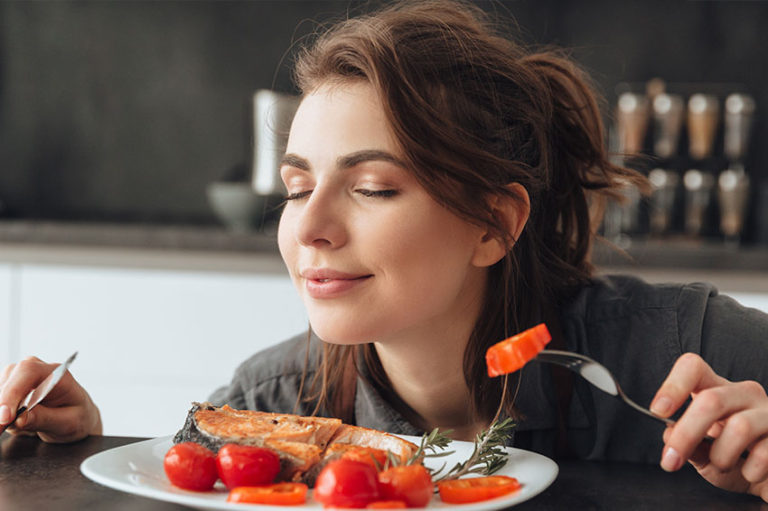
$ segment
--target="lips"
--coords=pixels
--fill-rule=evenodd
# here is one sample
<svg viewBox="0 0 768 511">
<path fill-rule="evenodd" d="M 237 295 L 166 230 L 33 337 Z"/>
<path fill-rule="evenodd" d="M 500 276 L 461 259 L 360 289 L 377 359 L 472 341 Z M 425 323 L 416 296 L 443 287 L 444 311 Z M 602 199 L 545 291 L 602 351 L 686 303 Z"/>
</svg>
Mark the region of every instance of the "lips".
<svg viewBox="0 0 768 511">
<path fill-rule="evenodd" d="M 312 298 L 321 299 L 333 298 L 343 295 L 356 289 L 368 282 L 374 276 L 370 274 L 360 274 L 350 273 L 324 268 L 312 268 L 301 271 L 300 276 L 305 280 L 305 287 L 308 293 Z"/>
</svg>

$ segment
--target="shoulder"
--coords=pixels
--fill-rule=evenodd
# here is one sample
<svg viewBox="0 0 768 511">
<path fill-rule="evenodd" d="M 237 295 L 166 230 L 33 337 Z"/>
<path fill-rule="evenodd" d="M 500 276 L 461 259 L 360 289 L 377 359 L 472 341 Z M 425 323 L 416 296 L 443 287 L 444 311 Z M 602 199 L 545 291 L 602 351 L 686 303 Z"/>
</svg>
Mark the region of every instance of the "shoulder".
<svg viewBox="0 0 768 511">
<path fill-rule="evenodd" d="M 718 296 L 718 291 L 713 285 L 701 282 L 684 284 L 680 283 L 649 283 L 637 277 L 626 275 L 607 275 L 591 279 L 590 283 L 582 288 L 564 310 L 566 315 L 584 317 L 590 320 L 600 320 L 603 315 L 630 314 L 638 310 L 695 307 L 704 307 L 711 298 Z"/>
<path fill-rule="evenodd" d="M 707 283 L 648 283 L 636 277 L 624 275 L 611 275 L 596 278 L 581 290 L 563 310 L 563 322 L 568 331 L 569 341 L 577 343 L 572 349 L 591 351 L 595 353 L 616 351 L 615 355 L 652 357 L 664 371 L 684 352 L 700 353 L 711 364 L 729 366 L 736 360 L 750 356 L 750 352 L 768 353 L 768 315 L 757 310 L 744 307 L 730 297 L 720 294 L 714 285 Z M 737 377 L 739 373 L 720 367 L 724 376 Z"/>
</svg>

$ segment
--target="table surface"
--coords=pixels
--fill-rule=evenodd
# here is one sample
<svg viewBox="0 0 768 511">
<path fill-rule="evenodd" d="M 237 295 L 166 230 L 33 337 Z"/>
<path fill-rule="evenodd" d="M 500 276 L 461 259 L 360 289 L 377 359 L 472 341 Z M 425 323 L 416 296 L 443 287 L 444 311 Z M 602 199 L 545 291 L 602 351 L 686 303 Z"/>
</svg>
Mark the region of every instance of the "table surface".
<svg viewBox="0 0 768 511">
<path fill-rule="evenodd" d="M 690 468 L 669 475 L 656 466 L 621 463 L 601 463 L 578 461 L 559 462 L 560 472 L 555 482 L 544 493 L 516 507 L 516 511 L 537 510 L 587 509 L 600 510 L 651 509 L 655 511 L 672 510 L 768 510 L 768 505 L 755 497 L 725 492 L 709 485 Z M 187 508 L 124 493 L 101 486 L 91 481 L 80 473 L 79 466 L 89 455 L 143 439 L 123 437 L 91 437 L 77 443 L 62 445 L 46 444 L 33 437 L 14 437 L 4 434 L 0 439 L 0 509 L 12 511 L 55 509 L 62 511 L 92 509 L 160 511 L 182 510 Z"/>
</svg>

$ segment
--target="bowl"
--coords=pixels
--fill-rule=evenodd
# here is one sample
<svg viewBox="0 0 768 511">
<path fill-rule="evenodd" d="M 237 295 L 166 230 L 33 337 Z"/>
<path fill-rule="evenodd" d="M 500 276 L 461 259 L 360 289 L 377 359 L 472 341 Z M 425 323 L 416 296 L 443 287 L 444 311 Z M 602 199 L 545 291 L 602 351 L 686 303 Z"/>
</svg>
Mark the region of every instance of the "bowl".
<svg viewBox="0 0 768 511">
<path fill-rule="evenodd" d="M 206 191 L 209 204 L 219 220 L 231 231 L 244 232 L 260 228 L 267 222 L 276 218 L 278 205 L 282 200 L 282 196 L 257 194 L 249 182 L 232 182 L 218 181 L 208 184 Z"/>
</svg>

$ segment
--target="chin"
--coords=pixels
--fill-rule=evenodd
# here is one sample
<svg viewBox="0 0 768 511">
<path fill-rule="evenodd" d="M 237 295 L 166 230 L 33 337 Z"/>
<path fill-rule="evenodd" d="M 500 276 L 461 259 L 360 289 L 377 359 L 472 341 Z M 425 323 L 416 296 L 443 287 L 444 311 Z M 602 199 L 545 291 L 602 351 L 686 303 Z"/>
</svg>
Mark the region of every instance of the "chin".
<svg viewBox="0 0 768 511">
<path fill-rule="evenodd" d="M 323 341 L 331 344 L 346 345 L 358 345 L 370 342 L 376 337 L 371 330 L 358 328 L 353 325 L 347 325 L 343 328 L 339 328 L 338 324 L 334 325 L 325 324 L 327 322 L 314 323 L 310 321 L 313 332 Z"/>
</svg>

